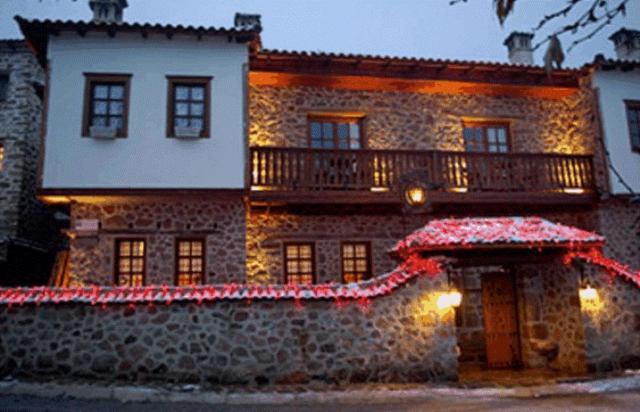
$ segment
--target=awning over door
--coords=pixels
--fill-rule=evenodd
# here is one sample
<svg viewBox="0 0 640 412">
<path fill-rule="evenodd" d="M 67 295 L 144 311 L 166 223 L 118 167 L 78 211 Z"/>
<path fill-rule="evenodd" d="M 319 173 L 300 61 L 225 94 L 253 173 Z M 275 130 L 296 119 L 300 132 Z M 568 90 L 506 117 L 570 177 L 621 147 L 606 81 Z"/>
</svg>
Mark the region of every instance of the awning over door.
<svg viewBox="0 0 640 412">
<path fill-rule="evenodd" d="M 543 248 L 548 247 L 559 248 L 582 248 L 602 245 L 605 239 L 598 234 L 573 227 L 555 223 L 539 217 L 499 217 L 493 218 L 440 219 L 431 221 L 425 226 L 417 230 L 396 244 L 391 253 L 405 259 L 416 252 L 447 251 L 462 249 L 473 249 L 509 247 L 514 248 Z"/>
</svg>

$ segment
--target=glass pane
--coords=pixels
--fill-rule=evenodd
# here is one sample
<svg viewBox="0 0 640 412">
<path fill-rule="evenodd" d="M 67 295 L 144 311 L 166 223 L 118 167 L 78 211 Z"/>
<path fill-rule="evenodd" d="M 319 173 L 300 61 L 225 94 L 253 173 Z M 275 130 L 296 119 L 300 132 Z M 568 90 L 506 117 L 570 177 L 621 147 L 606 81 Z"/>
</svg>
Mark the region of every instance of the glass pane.
<svg viewBox="0 0 640 412">
<path fill-rule="evenodd" d="M 350 139 L 350 148 L 353 149 L 360 149 L 360 142 L 359 138 L 355 138 L 352 137 L 351 141 Z"/>
<path fill-rule="evenodd" d="M 93 107 L 93 112 L 94 114 L 103 115 L 107 113 L 107 103 L 103 101 L 95 101 Z"/>
<path fill-rule="evenodd" d="M 355 122 L 354 122 L 350 124 L 350 136 L 353 137 L 359 138 L 360 136 L 360 130 L 359 123 Z"/>
<path fill-rule="evenodd" d="M 126 241 L 120 243 L 119 251 L 119 255 L 122 256 L 129 256 L 131 252 L 130 242 L 126 242 Z"/>
<path fill-rule="evenodd" d="M 290 258 L 297 258 L 298 254 L 298 250 L 297 246 L 293 245 L 289 245 L 288 247 L 287 245 L 287 257 Z"/>
<path fill-rule="evenodd" d="M 323 132 L 323 137 L 331 139 L 333 138 L 333 123 L 325 122 L 322 124 Z"/>
<path fill-rule="evenodd" d="M 185 116 L 189 114 L 188 112 L 189 106 L 187 103 L 176 103 L 175 108 L 175 114 L 181 116 Z"/>
<path fill-rule="evenodd" d="M 178 248 L 178 252 L 180 256 L 188 256 L 190 253 L 190 243 L 187 241 L 180 241 L 179 244 Z"/>
<path fill-rule="evenodd" d="M 102 116 L 94 116 L 91 123 L 92 126 L 107 126 L 106 117 Z"/>
<path fill-rule="evenodd" d="M 334 148 L 334 144 L 333 140 L 324 139 L 323 141 L 322 139 L 322 147 L 325 148 Z"/>
<path fill-rule="evenodd" d="M 195 241 L 191 242 L 191 255 L 194 256 L 198 256 L 202 255 L 202 243 L 199 241 Z"/>
<path fill-rule="evenodd" d="M 130 280 L 129 276 L 125 275 L 121 275 L 120 277 L 119 275 L 118 282 L 119 286 L 128 286 L 130 281 Z"/>
<path fill-rule="evenodd" d="M 349 147 L 349 141 L 346 139 L 340 139 L 339 142 L 339 148 L 342 149 L 348 149 Z"/>
<path fill-rule="evenodd" d="M 356 257 L 361 258 L 367 257 L 366 256 L 366 246 L 364 245 L 357 245 L 356 248 Z"/>
<path fill-rule="evenodd" d="M 322 148 L 323 143 L 322 140 L 312 139 L 311 143 L 311 147 L 314 148 Z"/>
<path fill-rule="evenodd" d="M 494 128 L 488 128 L 487 131 L 488 142 L 491 143 L 496 142 L 497 140 L 497 136 L 496 129 Z"/>
<path fill-rule="evenodd" d="M 191 90 L 191 99 L 195 101 L 203 101 L 204 99 L 204 87 L 196 86 L 198 87 L 193 87 Z"/>
<path fill-rule="evenodd" d="M 175 121 L 175 126 L 182 127 L 188 127 L 189 125 L 189 119 L 187 118 L 182 117 L 180 118 L 176 118 Z"/>
<path fill-rule="evenodd" d="M 307 245 L 303 245 L 299 247 L 300 258 L 311 258 L 311 246 Z"/>
<path fill-rule="evenodd" d="M 176 100 L 188 100 L 189 96 L 189 88 L 185 86 L 176 86 L 175 89 L 175 96 Z"/>
<path fill-rule="evenodd" d="M 94 97 L 100 99 L 107 99 L 109 90 L 109 87 L 106 85 L 96 85 L 94 88 Z"/>
<path fill-rule="evenodd" d="M 312 265 L 310 261 L 304 260 L 306 261 L 300 261 L 299 263 L 300 273 L 312 273 Z"/>
<path fill-rule="evenodd" d="M 120 85 L 112 85 L 110 88 L 110 98 L 113 99 L 118 100 L 122 100 L 123 98 L 124 91 L 124 87 Z"/>
<path fill-rule="evenodd" d="M 122 127 L 122 118 L 118 116 L 116 117 L 111 117 L 109 120 L 109 127 L 117 128 L 118 129 Z"/>
<path fill-rule="evenodd" d="M 180 258 L 179 261 L 178 265 L 179 271 L 186 272 L 188 272 L 190 268 L 189 265 L 189 259 L 187 258 Z"/>
<path fill-rule="evenodd" d="M 321 123 L 317 122 L 311 122 L 310 127 L 311 138 L 314 139 L 320 139 L 322 135 Z"/>
<path fill-rule="evenodd" d="M 119 271 L 122 272 L 130 272 L 131 268 L 129 259 L 123 259 L 119 261 Z"/>
<path fill-rule="evenodd" d="M 191 104 L 191 115 L 201 116 L 203 113 L 204 109 L 204 105 L 201 103 L 197 103 L 195 104 Z"/>
<path fill-rule="evenodd" d="M 144 242 L 142 241 L 136 241 L 132 242 L 132 255 L 137 256 L 143 256 L 144 254 Z"/>
<path fill-rule="evenodd" d="M 343 256 L 347 258 L 351 258 L 354 257 L 354 249 L 352 245 L 343 245 Z"/>
<path fill-rule="evenodd" d="M 339 123 L 337 126 L 337 133 L 339 138 L 341 139 L 345 139 L 350 136 L 349 135 L 349 124 L 347 123 Z"/>
<path fill-rule="evenodd" d="M 123 103 L 121 102 L 111 102 L 109 105 L 109 113 L 113 115 L 118 115 L 122 114 L 123 110 Z"/>
<path fill-rule="evenodd" d="M 288 273 L 293 274 L 295 274 L 299 272 L 299 270 L 298 261 L 294 261 L 296 260 L 292 261 L 288 261 L 287 264 L 287 269 Z"/>
<path fill-rule="evenodd" d="M 498 152 L 498 147 L 496 145 L 490 144 L 488 148 L 488 151 L 494 153 L 494 152 Z"/>
<path fill-rule="evenodd" d="M 132 272 L 142 272 L 143 268 L 143 259 L 141 258 L 135 258 L 133 259 L 132 260 Z"/>
<path fill-rule="evenodd" d="M 366 272 L 366 260 L 362 260 L 360 259 L 356 261 L 356 271 L 359 272 Z"/>
<path fill-rule="evenodd" d="M 203 127 L 203 122 L 201 118 L 191 118 L 190 121 L 190 126 L 195 128 L 202 129 Z"/>
<path fill-rule="evenodd" d="M 348 272 L 353 272 L 354 270 L 354 264 L 353 260 L 345 260 L 344 263 L 344 270 Z"/>
<path fill-rule="evenodd" d="M 202 271 L 202 259 L 198 258 L 196 258 L 191 261 L 192 266 L 192 271 L 198 272 Z"/>
<path fill-rule="evenodd" d="M 504 128 L 499 128 L 498 130 L 497 128 L 498 134 L 498 141 L 501 143 L 506 143 L 507 140 L 506 135 L 506 129 Z"/>
<path fill-rule="evenodd" d="M 143 286 L 142 277 L 142 275 L 132 275 L 131 285 L 134 286 Z"/>
</svg>

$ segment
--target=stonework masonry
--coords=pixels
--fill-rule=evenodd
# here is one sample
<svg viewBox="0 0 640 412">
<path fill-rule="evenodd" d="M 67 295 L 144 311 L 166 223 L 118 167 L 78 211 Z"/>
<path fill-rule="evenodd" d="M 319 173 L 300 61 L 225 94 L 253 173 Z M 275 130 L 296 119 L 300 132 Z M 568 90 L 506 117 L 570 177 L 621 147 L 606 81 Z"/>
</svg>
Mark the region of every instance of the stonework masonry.
<svg viewBox="0 0 640 412">
<path fill-rule="evenodd" d="M 9 308 L 0 306 L 0 375 L 10 373 L 16 376 L 71 376 L 142 381 L 151 380 L 234 384 L 303 383 L 313 379 L 334 383 L 378 381 L 395 382 L 441 381 L 456 379 L 457 365 L 452 311 L 440 311 L 435 304 L 436 297 L 446 286 L 446 277 L 432 279 L 425 276 L 417 278 L 389 295 L 372 299 L 367 309 L 352 300 L 339 306 L 333 301 L 304 301 L 301 308 L 291 301 L 220 301 L 199 305 L 195 303 L 147 306 L 109 305 L 103 308 L 86 304 L 51 305 Z"/>
<path fill-rule="evenodd" d="M 21 280 L 14 278 L 16 274 L 8 271 L 20 271 L 23 276 L 30 275 L 31 268 L 17 261 L 46 259 L 45 254 L 55 249 L 59 240 L 59 230 L 52 218 L 52 212 L 36 199 L 36 174 L 39 151 L 39 131 L 41 120 L 42 103 L 36 92 L 35 86 L 42 86 L 44 81 L 44 72 L 31 52 L 22 41 L 0 41 L 0 73 L 9 75 L 9 83 L 6 100 L 0 102 L 0 144 L 4 149 L 4 159 L 0 173 L 0 270 L 0 285 L 15 284 Z M 11 257 L 9 251 L 15 252 L 15 248 L 20 248 L 22 254 Z M 13 276 L 11 279 L 4 277 Z"/>
</svg>

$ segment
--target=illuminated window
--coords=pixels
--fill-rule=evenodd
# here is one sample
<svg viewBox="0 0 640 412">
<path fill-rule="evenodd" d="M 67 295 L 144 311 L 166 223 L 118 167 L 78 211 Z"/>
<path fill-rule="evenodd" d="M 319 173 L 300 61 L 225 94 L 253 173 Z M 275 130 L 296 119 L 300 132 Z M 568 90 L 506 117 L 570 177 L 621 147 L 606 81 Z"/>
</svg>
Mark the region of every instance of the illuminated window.
<svg viewBox="0 0 640 412">
<path fill-rule="evenodd" d="M 209 137 L 210 87 L 211 77 L 168 77 L 169 84 L 168 97 L 168 112 L 167 137 L 174 137 L 176 134 L 176 128 L 190 128 L 199 130 L 199 137 Z"/>
<path fill-rule="evenodd" d="M 4 101 L 7 100 L 8 96 L 9 82 L 9 75 L 7 74 L 0 74 L 0 101 Z"/>
<path fill-rule="evenodd" d="M 176 285 L 181 286 L 199 285 L 203 283 L 205 266 L 204 260 L 205 248 L 203 239 L 178 239 L 176 245 Z"/>
<path fill-rule="evenodd" d="M 116 137 L 126 137 L 127 133 L 129 94 L 130 75 L 92 74 L 86 74 L 85 93 L 85 102 L 83 128 L 83 136 L 91 136 L 91 127 L 116 128 Z"/>
<path fill-rule="evenodd" d="M 356 116 L 326 116 L 310 115 L 308 118 L 308 123 L 309 143 L 311 148 L 337 149 L 359 149 L 363 147 L 362 124 L 362 117 Z"/>
<path fill-rule="evenodd" d="M 510 147 L 509 138 L 509 127 L 507 123 L 474 122 L 470 123 L 465 123 L 463 133 L 464 142 L 466 151 L 473 152 L 507 153 Z"/>
<path fill-rule="evenodd" d="M 116 284 L 119 286 L 143 286 L 145 274 L 145 241 L 141 239 L 118 239 L 116 242 Z"/>
<path fill-rule="evenodd" d="M 312 243 L 289 243 L 284 245 L 285 275 L 285 283 L 290 284 L 310 284 L 314 283 L 315 276 L 314 273 L 314 247 Z"/>
<path fill-rule="evenodd" d="M 5 150 L 4 146 L 1 142 L 0 145 L 0 170 L 1 172 L 4 168 Z"/>
<path fill-rule="evenodd" d="M 371 278 L 370 249 L 370 244 L 367 242 L 344 242 L 342 245 L 341 256 L 342 254 L 342 274 L 343 282 L 346 283 L 357 282 Z"/>
<path fill-rule="evenodd" d="M 630 140 L 631 146 L 633 151 L 640 152 L 640 101 L 625 101 Z"/>
</svg>

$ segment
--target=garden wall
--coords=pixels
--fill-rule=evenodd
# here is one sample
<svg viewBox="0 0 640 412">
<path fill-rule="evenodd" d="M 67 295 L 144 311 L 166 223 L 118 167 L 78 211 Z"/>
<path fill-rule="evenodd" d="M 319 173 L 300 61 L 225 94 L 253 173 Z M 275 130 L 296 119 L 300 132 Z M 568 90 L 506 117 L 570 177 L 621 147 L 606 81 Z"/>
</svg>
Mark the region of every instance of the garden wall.
<svg viewBox="0 0 640 412">
<path fill-rule="evenodd" d="M 399 382 L 452 380 L 457 374 L 456 337 L 451 310 L 440 311 L 435 304 L 439 292 L 446 289 L 446 275 L 433 279 L 427 276 L 414 278 L 387 295 L 365 301 L 351 300 L 272 300 L 217 300 L 210 302 L 178 302 L 149 305 L 68 303 L 15 306 L 0 306 L 0 370 L 3 374 L 43 376 L 75 376 L 105 379 L 181 381 L 229 384 L 305 382 L 314 379 L 331 382 L 394 381 Z"/>
</svg>

